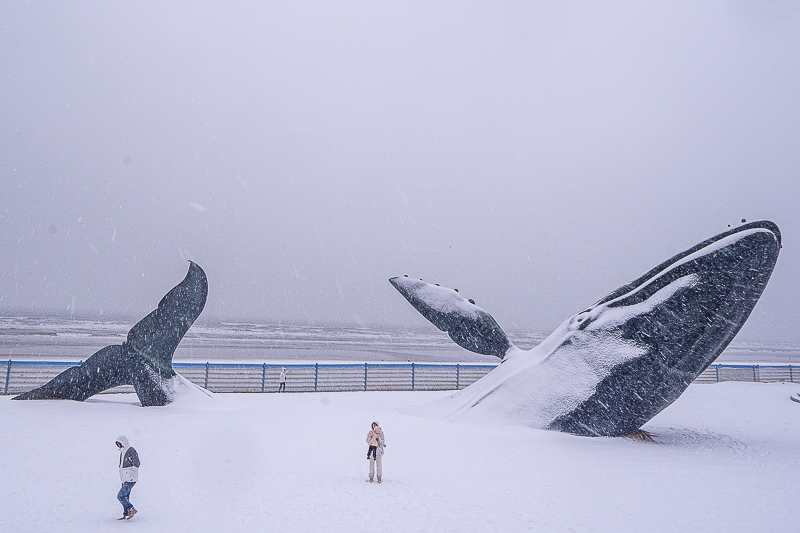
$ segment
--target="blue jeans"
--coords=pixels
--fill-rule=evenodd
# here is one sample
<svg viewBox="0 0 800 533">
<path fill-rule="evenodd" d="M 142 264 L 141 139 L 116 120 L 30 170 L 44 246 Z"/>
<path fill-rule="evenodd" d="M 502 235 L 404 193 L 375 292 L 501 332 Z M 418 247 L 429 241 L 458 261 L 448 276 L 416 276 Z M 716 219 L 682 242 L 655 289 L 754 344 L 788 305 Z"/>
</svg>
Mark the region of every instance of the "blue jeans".
<svg viewBox="0 0 800 533">
<path fill-rule="evenodd" d="M 136 482 L 123 482 L 120 490 L 117 496 L 117 498 L 123 506 L 124 510 L 124 514 L 127 515 L 128 511 L 134 506 L 129 502 L 129 497 L 132 489 Z"/>
</svg>

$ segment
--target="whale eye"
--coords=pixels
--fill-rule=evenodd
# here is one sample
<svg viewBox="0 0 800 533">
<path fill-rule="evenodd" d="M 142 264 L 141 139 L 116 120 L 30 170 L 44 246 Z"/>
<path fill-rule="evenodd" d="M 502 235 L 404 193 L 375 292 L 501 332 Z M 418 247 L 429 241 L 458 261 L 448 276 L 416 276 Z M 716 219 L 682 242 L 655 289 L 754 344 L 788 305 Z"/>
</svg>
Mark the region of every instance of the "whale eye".
<svg viewBox="0 0 800 533">
<path fill-rule="evenodd" d="M 572 318 L 570 325 L 578 329 L 583 329 L 594 320 L 590 313 L 592 309 L 587 309 L 576 315 Z"/>
</svg>

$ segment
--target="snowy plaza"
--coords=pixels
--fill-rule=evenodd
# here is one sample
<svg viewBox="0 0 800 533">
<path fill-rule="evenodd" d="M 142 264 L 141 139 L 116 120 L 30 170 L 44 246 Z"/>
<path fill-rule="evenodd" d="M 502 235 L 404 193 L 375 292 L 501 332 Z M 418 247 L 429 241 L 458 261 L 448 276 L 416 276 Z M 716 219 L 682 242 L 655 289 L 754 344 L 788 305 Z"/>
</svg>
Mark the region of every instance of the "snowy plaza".
<svg viewBox="0 0 800 533">
<path fill-rule="evenodd" d="M 483 421 L 479 423 L 447 422 L 419 415 L 426 405 L 448 392 L 402 392 L 188 395 L 166 407 L 141 408 L 134 394 L 96 396 L 83 403 L 64 401 L 18 402 L 0 396 L 0 427 L 4 436 L 0 454 L 0 503 L 0 531 L 110 531 L 117 526 L 143 531 L 407 531 L 474 532 L 505 531 L 781 531 L 798 520 L 795 486 L 800 476 L 800 405 L 788 399 L 799 387 L 791 384 L 722 383 L 693 385 L 677 401 L 643 427 L 657 436 L 655 444 L 620 438 L 590 438 Z M 140 512 L 132 522 L 118 526 L 114 519 L 119 516 L 116 435 L 124 432 L 141 455 L 141 474 L 130 499 Z M 378 420 L 387 436 L 383 484 L 367 484 L 366 437 L 371 420 Z"/>
</svg>

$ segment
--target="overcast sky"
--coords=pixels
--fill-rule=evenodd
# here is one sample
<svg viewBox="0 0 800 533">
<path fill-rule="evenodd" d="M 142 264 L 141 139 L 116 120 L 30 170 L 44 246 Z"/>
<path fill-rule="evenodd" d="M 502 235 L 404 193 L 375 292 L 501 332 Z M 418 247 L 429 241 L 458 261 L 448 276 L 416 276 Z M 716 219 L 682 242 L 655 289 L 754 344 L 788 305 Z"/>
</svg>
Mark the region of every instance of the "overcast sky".
<svg viewBox="0 0 800 533">
<path fill-rule="evenodd" d="M 209 277 L 209 298 L 201 320 L 426 327 L 426 321 L 388 284 L 388 277 L 406 274 L 458 289 L 496 317 L 505 330 L 549 332 L 564 319 L 679 252 L 741 220 L 772 219 L 783 229 L 784 245 L 774 276 L 739 338 L 797 343 L 800 252 L 800 2 L 783 2 L 305 2 L 2 2 L 0 17 L 0 315 L 51 311 L 92 317 L 142 317 L 186 274 L 188 258 L 203 266 Z"/>
</svg>

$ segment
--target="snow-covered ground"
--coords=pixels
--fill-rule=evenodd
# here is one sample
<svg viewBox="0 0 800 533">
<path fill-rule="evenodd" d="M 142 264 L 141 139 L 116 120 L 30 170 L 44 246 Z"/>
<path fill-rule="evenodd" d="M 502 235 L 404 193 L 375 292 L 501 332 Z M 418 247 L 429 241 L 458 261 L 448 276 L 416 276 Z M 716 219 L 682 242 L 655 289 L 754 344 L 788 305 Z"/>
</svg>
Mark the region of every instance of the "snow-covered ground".
<svg viewBox="0 0 800 533">
<path fill-rule="evenodd" d="M 69 401 L 16 402 L 0 396 L 0 531 L 110 531 L 114 530 L 219 532 L 252 531 L 568 531 L 789 531 L 798 525 L 797 483 L 800 478 L 800 404 L 788 400 L 800 387 L 795 384 L 724 383 L 690 386 L 681 398 L 644 427 L 658 435 L 656 444 L 609 438 L 587 438 L 515 426 L 444 422 L 416 414 L 422 405 L 448 394 L 415 392 L 189 395 L 166 407 L 141 408 L 132 394 L 95 396 L 83 404 Z M 131 498 L 139 513 L 131 522 L 116 522 L 122 511 L 115 497 L 119 487 L 115 439 L 120 433 L 128 436 L 141 455 L 142 468 Z M 372 419 L 380 421 L 387 438 L 383 485 L 367 483 L 366 436 Z"/>
</svg>

